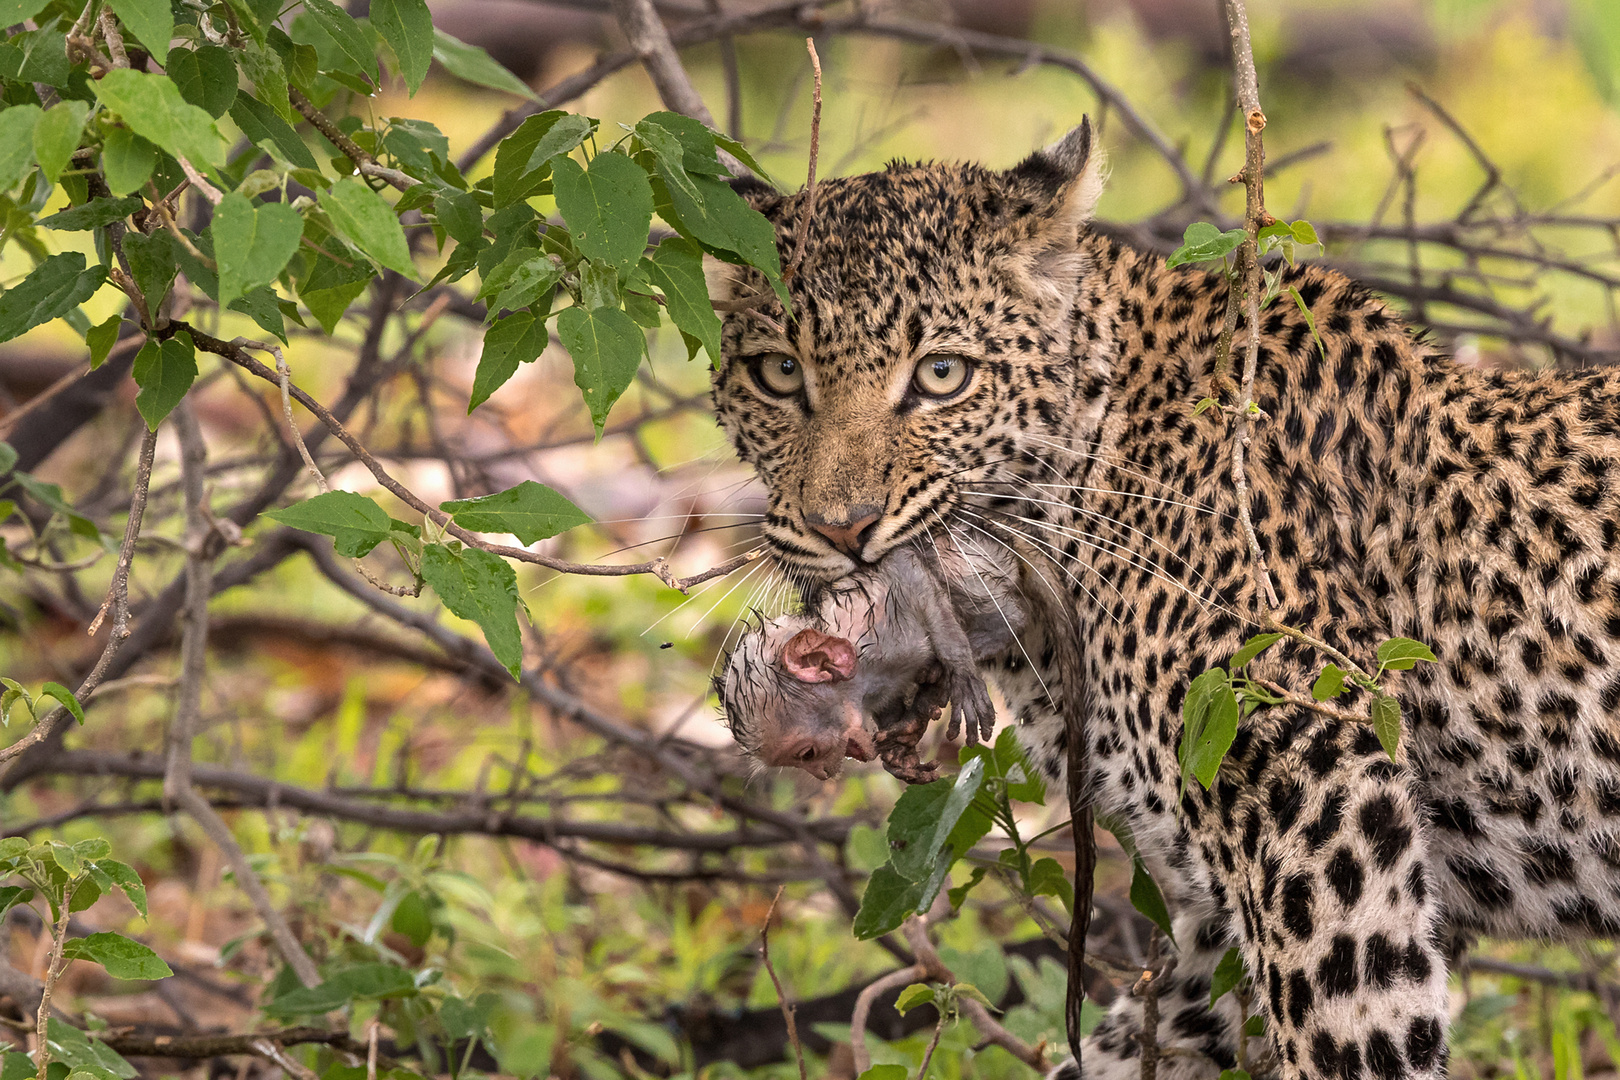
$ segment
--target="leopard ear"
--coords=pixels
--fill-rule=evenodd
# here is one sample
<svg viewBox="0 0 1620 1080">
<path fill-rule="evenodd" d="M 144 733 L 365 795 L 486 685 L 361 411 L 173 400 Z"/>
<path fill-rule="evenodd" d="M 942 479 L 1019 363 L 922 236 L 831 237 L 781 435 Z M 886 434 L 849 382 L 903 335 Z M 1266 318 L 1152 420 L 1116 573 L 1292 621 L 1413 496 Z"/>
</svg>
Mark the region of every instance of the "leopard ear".
<svg viewBox="0 0 1620 1080">
<path fill-rule="evenodd" d="M 1010 223 L 1015 238 L 1006 260 L 1008 273 L 1032 296 L 1061 303 L 1071 296 L 1084 265 L 1079 246 L 1079 233 L 1092 216 L 1104 185 L 1104 156 L 1096 149 L 1089 117 L 1060 140 L 1033 154 L 1000 176 L 1015 217 Z"/>
<path fill-rule="evenodd" d="M 1036 215 L 1051 220 L 1055 226 L 1077 229 L 1092 217 L 1103 187 L 1105 173 L 1103 156 L 1096 146 L 1089 117 L 1083 117 L 1082 122 L 1057 141 L 1034 153 L 1005 174 L 1011 188 L 1031 199 Z"/>
</svg>

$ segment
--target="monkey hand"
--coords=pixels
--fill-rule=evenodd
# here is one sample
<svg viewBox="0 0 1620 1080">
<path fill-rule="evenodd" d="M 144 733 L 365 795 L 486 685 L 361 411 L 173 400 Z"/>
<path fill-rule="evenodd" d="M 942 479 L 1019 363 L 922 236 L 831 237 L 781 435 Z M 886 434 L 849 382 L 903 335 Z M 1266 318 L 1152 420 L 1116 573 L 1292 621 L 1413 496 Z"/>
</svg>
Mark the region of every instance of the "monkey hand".
<svg viewBox="0 0 1620 1080">
<path fill-rule="evenodd" d="M 915 711 L 894 724 L 880 729 L 875 744 L 879 756 L 886 770 L 909 784 L 928 783 L 939 777 L 937 764 L 922 762 L 917 752 L 917 747 L 930 722 L 939 715 L 938 707 L 919 712 Z"/>
<path fill-rule="evenodd" d="M 965 722 L 968 745 L 975 745 L 982 739 L 988 742 L 995 723 L 995 712 L 984 680 L 975 673 L 952 673 L 949 681 L 952 716 L 946 738 L 955 739 L 959 723 Z"/>
</svg>

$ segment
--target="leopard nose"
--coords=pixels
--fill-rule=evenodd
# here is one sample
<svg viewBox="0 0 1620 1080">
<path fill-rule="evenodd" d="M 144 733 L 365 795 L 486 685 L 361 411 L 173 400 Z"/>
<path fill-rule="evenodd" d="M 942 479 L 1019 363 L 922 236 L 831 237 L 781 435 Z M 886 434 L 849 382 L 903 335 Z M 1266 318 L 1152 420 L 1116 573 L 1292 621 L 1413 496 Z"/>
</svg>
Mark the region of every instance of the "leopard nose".
<svg viewBox="0 0 1620 1080">
<path fill-rule="evenodd" d="M 825 515 L 812 512 L 805 514 L 806 523 L 841 551 L 852 556 L 856 554 L 870 537 L 870 533 L 882 516 L 882 508 L 871 503 L 849 507 L 842 519 L 834 520 Z"/>
</svg>

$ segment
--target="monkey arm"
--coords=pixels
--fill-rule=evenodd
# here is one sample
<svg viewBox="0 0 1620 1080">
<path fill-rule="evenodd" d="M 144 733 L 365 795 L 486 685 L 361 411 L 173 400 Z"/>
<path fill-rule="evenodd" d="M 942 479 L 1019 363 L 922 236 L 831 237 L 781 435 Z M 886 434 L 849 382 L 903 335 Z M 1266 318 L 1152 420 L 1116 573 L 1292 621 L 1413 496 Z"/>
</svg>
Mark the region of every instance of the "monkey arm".
<svg viewBox="0 0 1620 1080">
<path fill-rule="evenodd" d="M 949 597 L 949 591 L 940 576 L 922 562 L 914 552 L 902 547 L 891 554 L 890 559 L 900 559 L 898 588 L 891 586 L 890 597 L 898 595 L 909 610 L 910 621 L 925 635 L 929 648 L 942 667 L 952 706 L 952 720 L 946 736 L 954 740 L 964 719 L 969 744 L 977 743 L 982 735 L 987 739 L 994 725 L 994 710 L 983 679 L 979 676 L 973 648 Z"/>
</svg>

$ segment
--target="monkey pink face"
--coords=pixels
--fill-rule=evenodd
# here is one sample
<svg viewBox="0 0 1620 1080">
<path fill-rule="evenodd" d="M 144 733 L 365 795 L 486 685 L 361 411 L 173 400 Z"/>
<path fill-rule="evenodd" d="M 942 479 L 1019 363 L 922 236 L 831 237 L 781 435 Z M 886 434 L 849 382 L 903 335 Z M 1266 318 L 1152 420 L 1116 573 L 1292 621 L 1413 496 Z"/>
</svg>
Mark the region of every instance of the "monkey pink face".
<svg viewBox="0 0 1620 1080">
<path fill-rule="evenodd" d="M 782 710 L 792 709 L 793 715 L 768 715 L 759 755 L 767 765 L 800 768 L 825 781 L 837 775 L 846 756 L 867 762 L 877 756 L 872 735 L 866 730 L 857 692 L 849 683 L 856 669 L 856 651 L 853 642 L 808 627 L 795 634 L 784 646 L 779 666 L 787 676 L 813 689 L 774 702 Z"/>
</svg>

